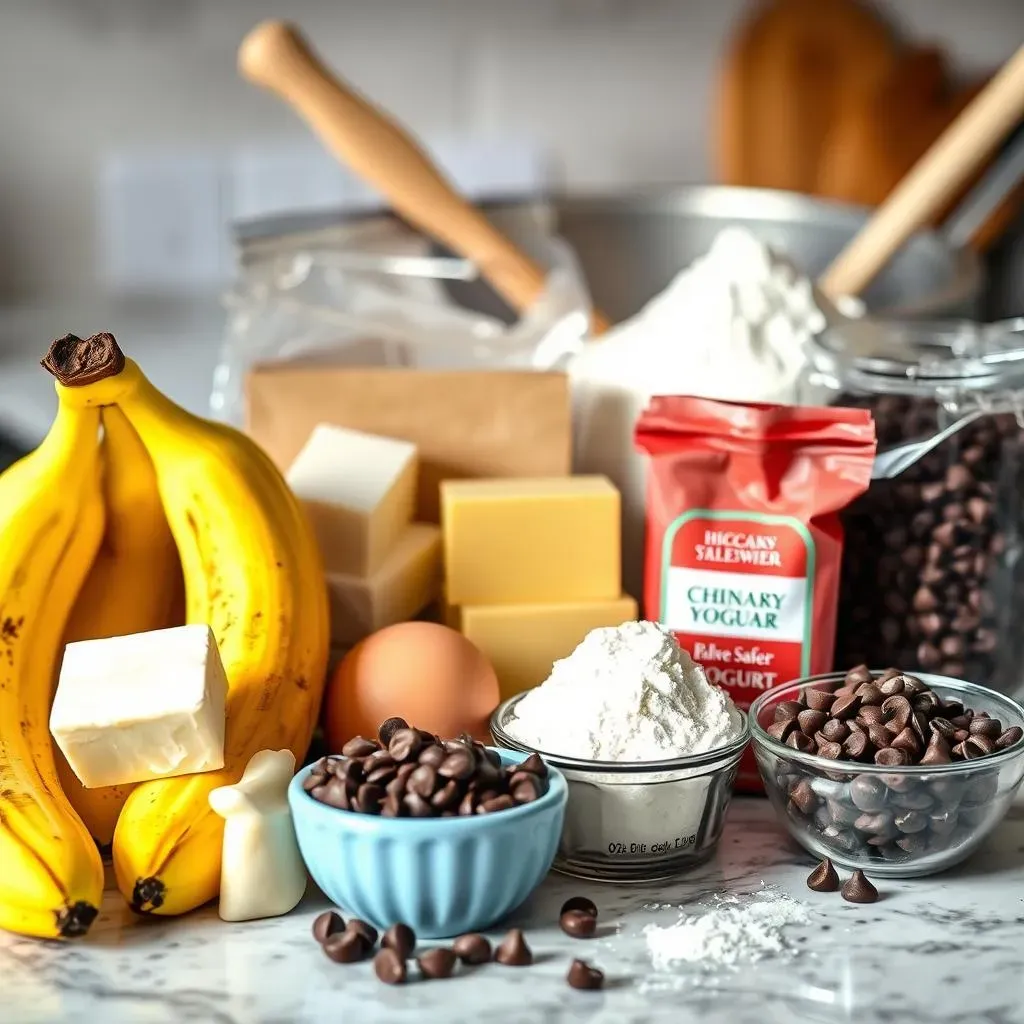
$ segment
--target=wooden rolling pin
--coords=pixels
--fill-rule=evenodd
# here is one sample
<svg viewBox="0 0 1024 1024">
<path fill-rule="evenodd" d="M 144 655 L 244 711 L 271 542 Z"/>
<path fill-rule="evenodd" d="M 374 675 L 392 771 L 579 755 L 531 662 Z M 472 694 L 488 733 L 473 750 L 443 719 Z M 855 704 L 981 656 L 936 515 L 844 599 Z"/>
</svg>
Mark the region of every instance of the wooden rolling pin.
<svg viewBox="0 0 1024 1024">
<path fill-rule="evenodd" d="M 825 271 L 818 282 L 818 287 L 832 300 L 862 292 L 906 240 L 944 205 L 1014 128 L 1024 113 L 1024 49 L 1023 45 L 933 144 L 897 186 L 868 222 Z"/>
<path fill-rule="evenodd" d="M 290 104 L 335 156 L 386 197 L 398 213 L 412 225 L 474 263 L 491 286 L 520 314 L 530 308 L 544 289 L 546 272 L 459 194 L 405 130 L 329 71 L 294 27 L 281 21 L 267 21 L 254 28 L 243 41 L 238 52 L 238 67 L 244 78 L 273 92 Z M 595 310 L 592 314 L 592 330 L 596 335 L 608 328 L 607 320 Z"/>
</svg>

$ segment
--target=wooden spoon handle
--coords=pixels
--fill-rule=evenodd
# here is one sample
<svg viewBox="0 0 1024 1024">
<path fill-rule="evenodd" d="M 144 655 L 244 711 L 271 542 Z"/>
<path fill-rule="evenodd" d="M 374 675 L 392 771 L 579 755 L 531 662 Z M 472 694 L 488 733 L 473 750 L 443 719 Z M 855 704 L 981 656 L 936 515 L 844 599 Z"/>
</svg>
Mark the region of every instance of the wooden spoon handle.
<svg viewBox="0 0 1024 1024">
<path fill-rule="evenodd" d="M 833 300 L 845 295 L 856 295 L 861 292 L 909 237 L 947 202 L 1015 126 L 1024 112 L 1024 49 L 1022 45 L 983 90 L 946 129 L 896 187 L 861 230 L 825 271 L 818 283 L 822 291 Z"/>
<path fill-rule="evenodd" d="M 244 39 L 238 52 L 238 67 L 244 78 L 277 94 L 294 108 L 336 157 L 383 194 L 402 217 L 428 235 L 475 263 L 486 280 L 520 313 L 530 308 L 544 289 L 545 272 L 458 193 L 406 131 L 326 68 L 293 25 L 269 20 L 255 27 Z M 604 318 L 594 312 L 595 332 L 607 326 Z"/>
</svg>

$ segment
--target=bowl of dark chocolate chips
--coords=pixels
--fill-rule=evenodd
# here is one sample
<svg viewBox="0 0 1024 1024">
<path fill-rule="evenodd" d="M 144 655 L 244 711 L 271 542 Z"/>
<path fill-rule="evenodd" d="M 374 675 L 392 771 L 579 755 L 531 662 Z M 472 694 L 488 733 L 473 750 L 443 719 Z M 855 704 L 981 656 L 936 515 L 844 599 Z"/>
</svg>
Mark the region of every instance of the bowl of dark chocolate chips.
<svg viewBox="0 0 1024 1024">
<path fill-rule="evenodd" d="M 382 929 L 397 921 L 405 922 L 424 938 L 437 939 L 486 930 L 525 901 L 549 872 L 561 836 L 568 793 L 564 776 L 537 755 L 485 746 L 466 735 L 446 740 L 392 718 L 383 724 L 376 739 L 351 739 L 337 756 L 327 756 L 299 771 L 289 786 L 289 801 L 301 854 L 314 881 L 336 905 Z"/>
<path fill-rule="evenodd" d="M 935 675 L 872 670 L 862 665 L 847 672 L 804 678 L 761 694 L 749 710 L 752 743 L 769 799 L 793 838 L 814 856 L 879 876 L 899 878 L 929 875 L 951 868 L 976 850 L 1003 819 L 1024 778 L 1024 707 L 1004 695 L 966 681 Z"/>
</svg>

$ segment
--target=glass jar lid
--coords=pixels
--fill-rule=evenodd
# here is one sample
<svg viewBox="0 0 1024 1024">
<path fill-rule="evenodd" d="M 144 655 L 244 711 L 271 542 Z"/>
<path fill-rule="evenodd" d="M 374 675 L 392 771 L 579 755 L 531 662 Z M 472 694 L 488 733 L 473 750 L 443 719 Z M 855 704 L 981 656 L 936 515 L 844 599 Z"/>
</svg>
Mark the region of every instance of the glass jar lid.
<svg viewBox="0 0 1024 1024">
<path fill-rule="evenodd" d="M 1015 393 L 1024 394 L 1024 317 L 985 324 L 964 320 L 922 321 L 887 321 L 865 318 L 835 323 L 810 342 L 808 354 L 813 382 L 835 389 L 881 394 L 897 394 L 934 397 L 948 403 L 972 393 L 985 393 L 991 400 L 993 392 L 1009 397 Z"/>
</svg>

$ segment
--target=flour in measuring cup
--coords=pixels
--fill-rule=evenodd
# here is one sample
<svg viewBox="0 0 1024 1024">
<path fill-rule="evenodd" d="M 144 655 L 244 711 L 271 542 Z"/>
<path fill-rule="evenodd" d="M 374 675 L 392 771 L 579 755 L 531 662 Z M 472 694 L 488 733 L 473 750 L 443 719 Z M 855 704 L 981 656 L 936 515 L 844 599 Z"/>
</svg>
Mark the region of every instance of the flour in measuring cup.
<svg viewBox="0 0 1024 1024">
<path fill-rule="evenodd" d="M 702 668 L 678 644 L 671 632 L 655 622 L 634 621 L 591 631 L 570 656 L 555 663 L 547 680 L 518 701 L 513 718 L 504 725 L 510 735 L 526 746 L 560 756 L 603 761 L 649 761 L 701 753 L 728 745 L 742 733 L 743 719 L 726 692 L 708 683 Z"/>
</svg>

